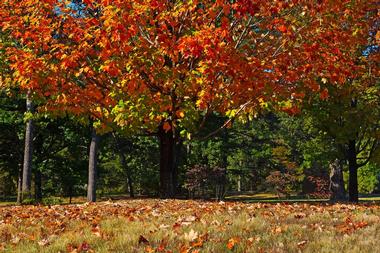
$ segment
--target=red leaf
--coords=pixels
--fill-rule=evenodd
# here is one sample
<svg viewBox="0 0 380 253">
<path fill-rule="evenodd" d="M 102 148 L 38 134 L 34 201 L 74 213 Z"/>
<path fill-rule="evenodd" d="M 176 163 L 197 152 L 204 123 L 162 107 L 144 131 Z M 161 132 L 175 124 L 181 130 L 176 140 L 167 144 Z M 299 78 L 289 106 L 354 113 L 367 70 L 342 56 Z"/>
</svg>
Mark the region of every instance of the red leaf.
<svg viewBox="0 0 380 253">
<path fill-rule="evenodd" d="M 278 30 L 282 32 L 282 33 L 286 33 L 287 31 L 287 27 L 284 25 L 280 25 L 278 28 Z"/>
<path fill-rule="evenodd" d="M 166 121 L 163 125 L 163 130 L 164 128 L 165 132 L 167 132 L 171 129 L 171 125 L 167 122 Z"/>
</svg>

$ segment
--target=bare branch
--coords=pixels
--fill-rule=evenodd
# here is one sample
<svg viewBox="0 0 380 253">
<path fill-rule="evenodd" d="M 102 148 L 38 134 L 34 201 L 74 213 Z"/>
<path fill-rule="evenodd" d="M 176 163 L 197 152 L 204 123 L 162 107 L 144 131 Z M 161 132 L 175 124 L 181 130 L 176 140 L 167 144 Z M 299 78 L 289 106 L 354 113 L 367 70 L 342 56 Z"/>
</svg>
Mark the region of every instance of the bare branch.
<svg viewBox="0 0 380 253">
<path fill-rule="evenodd" d="M 143 30 L 141 26 L 142 25 L 138 25 L 139 30 L 141 35 L 147 42 L 153 46 L 155 45 L 155 44 Z"/>
<path fill-rule="evenodd" d="M 371 141 L 371 138 L 368 138 L 368 139 L 364 145 L 362 147 L 361 145 L 361 141 L 359 142 L 359 146 L 358 144 L 356 151 L 357 149 L 357 154 L 361 153 L 362 152 L 367 148 Z"/>
<path fill-rule="evenodd" d="M 240 35 L 235 46 L 235 50 L 236 49 L 240 46 L 247 31 L 250 25 L 252 20 L 252 16 L 251 16 L 248 21 L 244 29 Z"/>
<path fill-rule="evenodd" d="M 229 119 L 219 128 L 207 135 L 203 137 L 198 138 L 198 140 L 205 140 L 213 136 L 218 133 L 222 130 L 226 128 L 243 110 L 254 101 L 252 100 L 250 100 L 245 103 L 241 105 L 240 106 L 236 113 L 233 117 Z"/>
<path fill-rule="evenodd" d="M 219 19 L 219 18 L 222 14 L 223 13 L 223 9 L 221 9 L 214 19 L 209 22 L 209 26 L 215 21 Z"/>
</svg>

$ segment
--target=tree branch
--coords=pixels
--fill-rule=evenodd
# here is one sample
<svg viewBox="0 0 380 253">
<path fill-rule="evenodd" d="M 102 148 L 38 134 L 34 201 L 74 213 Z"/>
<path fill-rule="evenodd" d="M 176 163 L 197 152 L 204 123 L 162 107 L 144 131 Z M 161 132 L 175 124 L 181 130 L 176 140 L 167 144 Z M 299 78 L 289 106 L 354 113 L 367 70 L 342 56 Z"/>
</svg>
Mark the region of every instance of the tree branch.
<svg viewBox="0 0 380 253">
<path fill-rule="evenodd" d="M 252 20 L 252 16 L 251 16 L 248 21 L 244 29 L 240 35 L 235 46 L 235 50 L 236 49 L 239 47 L 243 40 L 244 36 L 245 35 L 247 31 L 249 26 L 250 26 Z"/>
<path fill-rule="evenodd" d="M 378 140 L 374 140 L 374 141 L 371 148 L 369 153 L 368 156 L 365 161 L 359 164 L 358 163 L 358 168 L 365 166 L 370 160 L 379 143 L 378 144 Z M 360 159 L 366 159 L 364 158 L 357 158 Z"/>
<path fill-rule="evenodd" d="M 142 25 L 138 25 L 139 30 L 141 35 L 150 45 L 154 46 L 155 44 L 143 30 L 141 26 Z"/>
<path fill-rule="evenodd" d="M 218 133 L 222 130 L 226 128 L 243 110 L 249 105 L 253 102 L 253 100 L 249 100 L 249 101 L 241 105 L 234 116 L 226 121 L 222 126 L 214 131 L 203 137 L 196 138 L 199 140 L 205 140 L 213 136 Z"/>
</svg>

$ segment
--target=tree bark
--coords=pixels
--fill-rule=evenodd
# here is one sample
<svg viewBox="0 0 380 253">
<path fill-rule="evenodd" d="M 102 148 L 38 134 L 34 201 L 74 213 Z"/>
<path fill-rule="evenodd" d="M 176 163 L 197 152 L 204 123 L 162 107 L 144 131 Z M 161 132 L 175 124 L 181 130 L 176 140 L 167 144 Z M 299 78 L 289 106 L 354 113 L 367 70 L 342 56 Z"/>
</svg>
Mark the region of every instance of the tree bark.
<svg viewBox="0 0 380 253">
<path fill-rule="evenodd" d="M 69 204 L 72 204 L 73 190 L 73 186 L 74 185 L 70 184 L 69 188 L 68 192 L 69 190 Z"/>
<path fill-rule="evenodd" d="M 31 192 L 32 162 L 33 148 L 33 139 L 34 123 L 32 119 L 29 119 L 26 124 L 25 137 L 24 156 L 23 165 L 22 188 L 21 201 L 25 199 L 26 198 L 30 198 L 32 197 Z M 26 100 L 26 106 L 27 112 L 33 112 L 33 106 L 32 101 L 30 96 L 30 92 L 28 92 Z"/>
<path fill-rule="evenodd" d="M 178 180 L 179 172 L 179 167 L 182 162 L 183 157 L 182 152 L 183 144 L 182 140 L 180 140 L 174 139 L 174 143 L 173 158 L 174 159 L 173 166 L 173 170 L 172 175 L 173 181 L 174 195 L 176 195 L 179 191 L 179 184 Z"/>
<path fill-rule="evenodd" d="M 359 201 L 358 192 L 358 184 L 357 169 L 358 171 L 356 148 L 356 141 L 354 140 L 350 140 L 348 144 L 348 153 L 349 173 L 349 201 L 353 202 L 357 202 Z"/>
<path fill-rule="evenodd" d="M 173 131 L 171 130 L 167 131 L 160 125 L 158 134 L 160 145 L 160 198 L 173 198 L 175 195 L 175 191 L 174 182 L 177 182 L 173 177 L 177 176 L 174 171 L 175 159 L 174 160 L 175 151 L 174 153 L 175 143 L 175 139 L 173 135 Z"/>
<path fill-rule="evenodd" d="M 241 177 L 240 173 L 237 177 L 237 191 L 240 192 L 241 192 Z M 239 167 L 242 168 L 242 161 L 239 161 Z"/>
<path fill-rule="evenodd" d="M 22 166 L 20 166 L 18 178 L 17 191 L 17 204 L 21 204 L 22 200 L 22 179 L 23 171 L 21 167 Z"/>
<path fill-rule="evenodd" d="M 97 168 L 97 153 L 99 141 L 99 137 L 96 132 L 95 129 L 92 129 L 91 144 L 90 143 L 89 157 L 88 178 L 87 200 L 89 202 L 95 202 L 96 200 L 96 188 Z"/>
<path fill-rule="evenodd" d="M 119 154 L 121 164 L 125 171 L 126 171 L 127 183 L 130 197 L 133 198 L 134 198 L 134 191 L 132 178 L 130 169 L 127 165 L 125 155 L 122 149 L 121 148 L 120 142 L 118 138 L 114 133 L 113 135 L 117 150 L 117 151 Z"/>
<path fill-rule="evenodd" d="M 346 193 L 344 185 L 343 174 L 343 168 L 342 163 L 339 159 L 335 159 L 335 160 L 331 162 L 329 166 L 330 170 L 330 186 L 329 188 L 331 193 L 330 198 L 330 200 L 334 202 L 337 201 L 346 201 Z"/>
</svg>

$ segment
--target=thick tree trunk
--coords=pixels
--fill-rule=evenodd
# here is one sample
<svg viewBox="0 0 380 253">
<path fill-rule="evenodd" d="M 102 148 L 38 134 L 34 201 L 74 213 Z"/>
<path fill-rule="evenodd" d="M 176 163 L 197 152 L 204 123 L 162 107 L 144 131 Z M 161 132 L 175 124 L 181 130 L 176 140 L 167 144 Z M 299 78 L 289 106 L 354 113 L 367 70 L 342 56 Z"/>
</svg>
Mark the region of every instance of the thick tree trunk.
<svg viewBox="0 0 380 253">
<path fill-rule="evenodd" d="M 96 188 L 97 168 L 97 153 L 99 141 L 99 137 L 96 133 L 95 129 L 93 129 L 92 132 L 91 142 L 90 146 L 89 155 L 89 160 L 88 179 L 87 200 L 89 202 L 95 202 L 96 200 Z"/>
<path fill-rule="evenodd" d="M 32 198 L 31 191 L 32 166 L 33 144 L 33 138 L 34 124 L 33 120 L 29 119 L 26 124 L 25 137 L 24 156 L 23 167 L 22 186 L 22 190 L 21 201 L 25 199 L 26 198 Z M 26 106 L 27 112 L 32 112 L 33 110 L 33 106 L 32 101 L 30 97 L 30 93 L 28 93 L 26 101 Z"/>
<path fill-rule="evenodd" d="M 35 176 L 35 198 L 37 202 L 41 202 L 42 198 L 42 175 L 41 171 L 37 170 L 36 169 Z"/>
<path fill-rule="evenodd" d="M 177 181 L 173 178 L 177 175 L 174 171 L 175 161 L 174 157 L 175 153 L 174 151 L 175 145 L 175 140 L 172 130 L 166 131 L 160 126 L 158 135 L 160 143 L 160 198 L 173 198 L 175 195 L 175 189 L 174 182 Z"/>
<path fill-rule="evenodd" d="M 343 174 L 343 169 L 342 162 L 338 159 L 336 159 L 332 162 L 331 162 L 329 166 L 330 170 L 330 186 L 329 188 L 331 193 L 330 198 L 331 201 L 346 201 L 346 193 L 344 185 Z"/>
<path fill-rule="evenodd" d="M 215 184 L 216 200 L 219 201 L 223 200 L 225 196 L 226 174 L 226 169 L 223 169 L 223 171 L 216 171 L 217 174 L 213 183 Z M 221 169 L 220 167 L 219 169 Z"/>
<path fill-rule="evenodd" d="M 182 157 L 182 152 L 183 144 L 182 140 L 174 140 L 175 146 L 174 145 L 173 155 L 174 159 L 172 176 L 173 180 L 174 195 L 178 193 L 179 191 L 179 184 L 178 180 L 179 172 L 179 167 L 184 157 Z"/>
<path fill-rule="evenodd" d="M 354 140 L 350 140 L 348 146 L 348 153 L 349 173 L 349 201 L 354 202 L 358 202 L 359 199 L 358 194 L 358 180 L 357 173 L 358 167 L 357 163 L 356 150 L 355 145 L 356 147 L 356 141 Z"/>
<path fill-rule="evenodd" d="M 126 171 L 127 183 L 130 197 L 133 198 L 134 198 L 134 191 L 132 178 L 130 169 L 127 164 L 126 160 L 125 155 L 121 148 L 120 142 L 118 138 L 114 133 L 113 135 L 116 145 L 117 151 L 119 154 L 121 164 L 125 171 Z"/>
<path fill-rule="evenodd" d="M 73 187 L 71 184 L 69 187 L 69 191 L 68 189 L 69 193 L 69 204 L 73 203 L 72 202 L 73 192 Z"/>
</svg>

